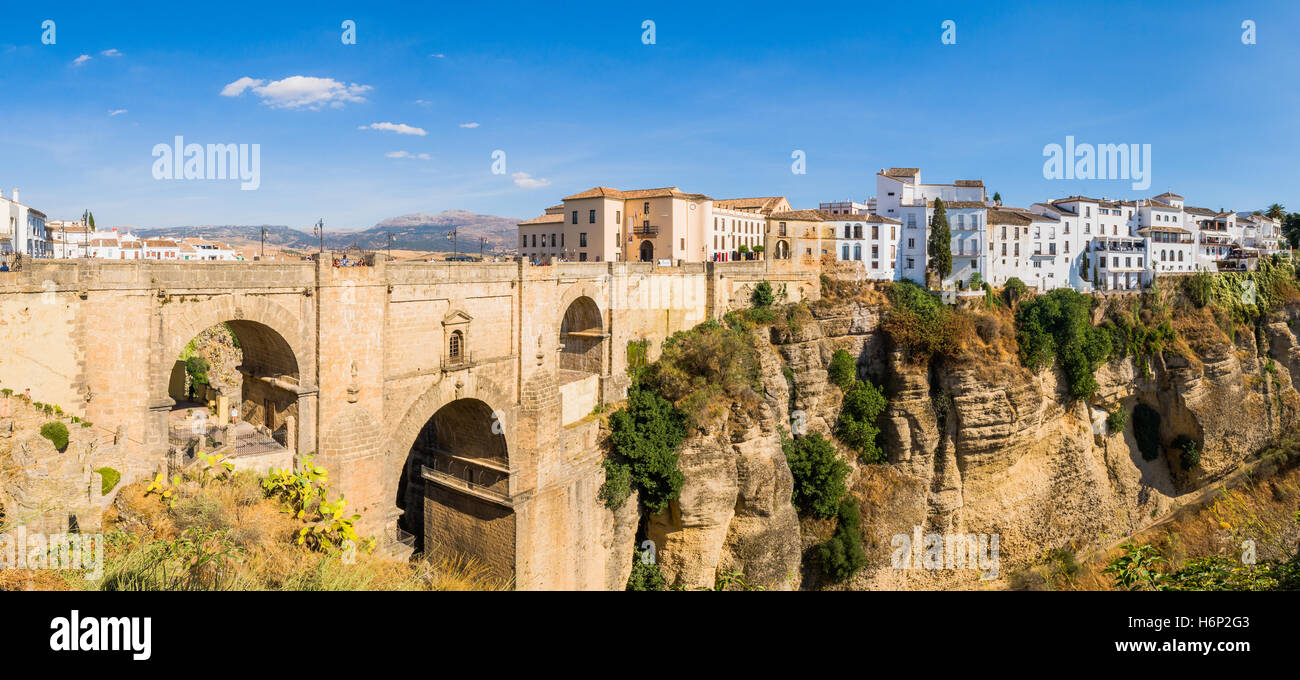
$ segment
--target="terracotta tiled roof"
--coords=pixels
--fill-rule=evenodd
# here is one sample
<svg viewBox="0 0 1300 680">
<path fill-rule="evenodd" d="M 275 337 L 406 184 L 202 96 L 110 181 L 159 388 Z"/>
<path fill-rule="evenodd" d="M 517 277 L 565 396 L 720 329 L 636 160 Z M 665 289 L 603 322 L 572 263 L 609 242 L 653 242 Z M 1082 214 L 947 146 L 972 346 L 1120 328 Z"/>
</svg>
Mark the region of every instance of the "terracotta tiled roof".
<svg viewBox="0 0 1300 680">
<path fill-rule="evenodd" d="M 983 180 L 954 180 L 954 186 L 961 187 L 983 187 L 984 185 Z"/>
<path fill-rule="evenodd" d="M 1208 209 L 1192 206 L 1185 205 L 1183 210 L 1189 214 L 1205 216 L 1211 216 L 1216 215 L 1214 211 Z"/>
<path fill-rule="evenodd" d="M 772 219 L 794 221 L 829 221 L 834 219 L 835 217 L 819 210 L 806 209 L 802 210 L 798 210 L 775 212 L 768 216 Z"/>
<path fill-rule="evenodd" d="M 608 187 L 595 187 L 589 190 L 563 198 L 566 201 L 600 197 L 630 200 L 649 198 L 672 197 L 690 200 L 711 200 L 708 196 L 701 194 L 689 194 L 681 191 L 676 187 L 670 187 L 622 191 Z"/>
<path fill-rule="evenodd" d="M 775 210 L 776 206 L 782 202 L 784 197 L 762 197 L 727 199 L 714 200 L 714 206 L 721 209 L 744 210 L 756 210 L 763 213 L 768 213 Z"/>
<path fill-rule="evenodd" d="M 882 174 L 890 177 L 901 178 L 913 177 L 919 174 L 919 168 L 890 168 L 882 173 Z"/>
<path fill-rule="evenodd" d="M 522 226 L 546 224 L 564 223 L 564 214 L 555 213 L 553 214 L 546 214 L 530 220 L 518 223 L 518 226 Z"/>
<path fill-rule="evenodd" d="M 1153 199 L 1148 202 L 1149 206 L 1156 209 L 1171 210 L 1179 210 L 1181 209 L 1170 205 Z"/>
<path fill-rule="evenodd" d="M 1172 192 L 1166 192 L 1155 197 L 1156 199 L 1163 198 L 1170 198 L 1179 200 L 1183 200 L 1185 198 Z"/>
<path fill-rule="evenodd" d="M 990 224 L 1004 224 L 1025 226 L 1031 223 L 1031 218 L 1019 211 L 992 208 L 988 210 L 987 222 Z"/>
</svg>

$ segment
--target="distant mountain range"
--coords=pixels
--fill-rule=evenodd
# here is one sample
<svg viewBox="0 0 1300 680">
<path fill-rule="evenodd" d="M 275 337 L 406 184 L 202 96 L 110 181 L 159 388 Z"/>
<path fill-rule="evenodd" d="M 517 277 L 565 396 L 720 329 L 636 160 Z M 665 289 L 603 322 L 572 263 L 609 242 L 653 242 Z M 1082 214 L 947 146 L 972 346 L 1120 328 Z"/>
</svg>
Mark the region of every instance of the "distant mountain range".
<svg viewBox="0 0 1300 680">
<path fill-rule="evenodd" d="M 337 250 L 356 245 L 369 250 L 383 250 L 389 246 L 388 235 L 393 234 L 392 248 L 399 250 L 451 251 L 453 247 L 451 233 L 455 230 L 460 252 L 476 252 L 482 237 L 488 250 L 513 250 L 519 219 L 479 214 L 463 210 L 447 210 L 435 215 L 415 213 L 385 219 L 374 226 L 360 231 L 332 231 L 326 226 L 325 247 Z M 278 225 L 204 225 L 135 229 L 135 233 L 141 236 L 180 238 L 202 238 L 225 242 L 235 246 L 261 243 L 261 229 L 266 228 L 266 245 L 296 250 L 313 251 L 319 247 L 319 238 L 309 231 Z"/>
</svg>

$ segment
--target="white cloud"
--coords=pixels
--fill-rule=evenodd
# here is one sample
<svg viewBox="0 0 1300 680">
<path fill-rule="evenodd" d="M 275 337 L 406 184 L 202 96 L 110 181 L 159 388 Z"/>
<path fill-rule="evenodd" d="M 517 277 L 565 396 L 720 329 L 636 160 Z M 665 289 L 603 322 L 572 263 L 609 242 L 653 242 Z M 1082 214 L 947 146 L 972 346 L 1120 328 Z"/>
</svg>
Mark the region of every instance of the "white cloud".
<svg viewBox="0 0 1300 680">
<path fill-rule="evenodd" d="M 399 134 L 425 136 L 427 133 L 424 129 L 403 124 L 387 122 L 382 122 L 359 127 L 358 129 L 366 129 L 395 132 Z"/>
<path fill-rule="evenodd" d="M 110 57 L 116 57 L 123 56 L 121 52 L 115 48 L 111 48 L 100 52 L 101 56 Z"/>
<path fill-rule="evenodd" d="M 431 158 L 430 154 L 425 153 L 413 154 L 404 150 L 402 151 L 396 151 L 385 154 L 387 158 L 401 158 L 425 160 L 430 160 Z"/>
<path fill-rule="evenodd" d="M 431 106 L 432 102 L 426 100 L 420 99 L 416 99 L 414 103 L 423 107 L 427 107 Z"/>
<path fill-rule="evenodd" d="M 74 66 L 81 66 L 86 62 L 92 59 L 92 57 L 84 53 L 72 61 Z"/>
<path fill-rule="evenodd" d="M 110 117 L 119 115 L 127 113 L 127 109 L 117 109 L 115 110 L 111 110 L 107 113 Z"/>
<path fill-rule="evenodd" d="M 445 54 L 441 53 L 435 53 L 430 55 L 431 57 L 441 59 L 445 58 Z"/>
<path fill-rule="evenodd" d="M 292 76 L 284 79 L 263 84 L 264 80 L 242 77 L 226 85 L 221 92 L 222 96 L 237 97 L 250 89 L 261 98 L 262 103 L 274 108 L 281 108 L 318 110 L 323 107 L 340 108 L 349 102 L 364 102 L 363 94 L 372 89 L 369 85 L 345 84 L 332 79 L 306 76 Z"/>
<path fill-rule="evenodd" d="M 480 124 L 476 122 L 471 122 L 467 123 L 463 123 L 459 125 L 459 127 L 472 129 L 480 126 Z"/>
<path fill-rule="evenodd" d="M 517 172 L 512 174 L 513 181 L 516 186 L 527 189 L 535 189 L 545 187 L 551 184 L 550 180 L 542 178 L 534 178 L 529 173 Z"/>
</svg>

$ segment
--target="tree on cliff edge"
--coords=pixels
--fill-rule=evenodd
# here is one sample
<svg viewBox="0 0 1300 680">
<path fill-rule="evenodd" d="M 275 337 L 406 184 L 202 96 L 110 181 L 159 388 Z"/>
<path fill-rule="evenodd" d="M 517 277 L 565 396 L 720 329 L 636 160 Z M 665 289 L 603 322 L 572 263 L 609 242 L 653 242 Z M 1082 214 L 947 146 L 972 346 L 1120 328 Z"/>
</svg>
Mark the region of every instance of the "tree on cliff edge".
<svg viewBox="0 0 1300 680">
<path fill-rule="evenodd" d="M 937 280 L 928 285 L 932 289 L 938 289 L 942 287 L 943 279 L 949 276 L 952 270 L 951 233 L 942 199 L 936 198 L 934 202 L 934 213 L 931 221 L 928 242 L 928 256 L 927 271 Z"/>
</svg>

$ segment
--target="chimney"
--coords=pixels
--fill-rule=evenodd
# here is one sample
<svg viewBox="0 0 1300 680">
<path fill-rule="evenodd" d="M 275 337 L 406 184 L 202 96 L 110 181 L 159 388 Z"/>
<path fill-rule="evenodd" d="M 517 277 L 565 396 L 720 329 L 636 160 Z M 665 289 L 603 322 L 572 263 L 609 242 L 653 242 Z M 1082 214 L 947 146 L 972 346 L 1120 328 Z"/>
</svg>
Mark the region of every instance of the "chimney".
<svg viewBox="0 0 1300 680">
<path fill-rule="evenodd" d="M 19 192 L 18 188 L 14 188 L 12 195 L 12 201 L 15 203 L 19 203 Z"/>
</svg>

